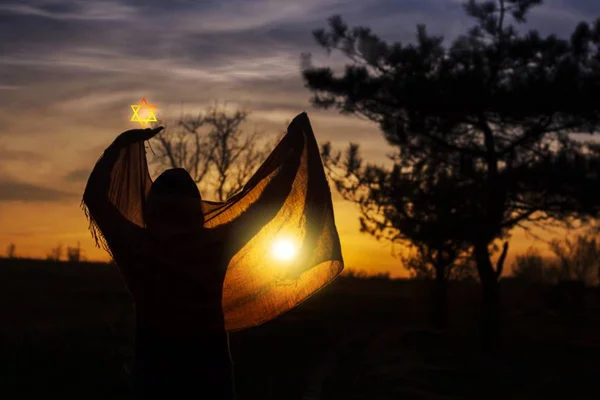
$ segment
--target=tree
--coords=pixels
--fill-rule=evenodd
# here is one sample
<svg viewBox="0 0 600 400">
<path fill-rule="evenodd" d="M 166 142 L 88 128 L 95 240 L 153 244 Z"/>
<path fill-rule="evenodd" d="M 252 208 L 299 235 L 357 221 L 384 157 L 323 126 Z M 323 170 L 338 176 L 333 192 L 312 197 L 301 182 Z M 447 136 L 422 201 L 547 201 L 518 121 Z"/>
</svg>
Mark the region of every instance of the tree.
<svg viewBox="0 0 600 400">
<path fill-rule="evenodd" d="M 12 243 L 7 246 L 7 258 L 15 258 L 15 251 L 16 247 L 14 243 Z"/>
<path fill-rule="evenodd" d="M 553 270 L 553 266 L 543 258 L 537 249 L 530 248 L 525 254 L 518 255 L 515 260 L 512 271 L 515 278 L 523 281 L 545 283 L 552 281 Z"/>
<path fill-rule="evenodd" d="M 272 140 L 261 147 L 258 142 L 261 133 L 256 130 L 250 133 L 241 128 L 251 113 L 238 109 L 229 114 L 224 106 L 215 105 L 194 116 L 188 115 L 180 117 L 174 128 L 167 127 L 151 141 L 157 144 L 157 153 L 152 162 L 164 168 L 185 168 L 197 184 L 208 184 L 214 196 L 221 202 L 241 190 L 246 182 L 270 152 L 273 146 Z"/>
<path fill-rule="evenodd" d="M 322 148 L 323 159 L 328 174 L 343 197 L 354 202 L 360 206 L 361 214 L 360 221 L 361 231 L 409 248 L 413 251 L 407 256 L 400 257 L 405 267 L 414 275 L 434 279 L 435 283 L 433 292 L 432 319 L 435 326 L 442 329 L 445 325 L 447 294 L 447 281 L 457 272 L 463 272 L 467 265 L 464 260 L 470 252 L 466 243 L 457 232 L 465 226 L 460 212 L 461 204 L 460 199 L 451 193 L 466 194 L 456 182 L 455 170 L 437 164 L 415 163 L 408 169 L 399 158 L 391 170 L 371 164 L 365 164 L 359 154 L 359 146 L 351 143 L 343 157 L 341 153 L 331 154 L 331 147 L 329 143 L 325 143 Z"/>
<path fill-rule="evenodd" d="M 590 286 L 598 284 L 600 276 L 600 242 L 597 237 L 588 233 L 576 236 L 574 240 L 566 238 L 563 241 L 555 240 L 550 243 L 550 248 L 558 260 L 558 267 L 559 279 L 580 281 L 585 285 Z"/>
<path fill-rule="evenodd" d="M 600 281 L 600 240 L 594 231 L 589 230 L 572 238 L 567 237 L 562 240 L 555 239 L 548 243 L 551 251 L 554 255 L 554 259 L 544 259 L 536 249 L 530 249 L 524 254 L 517 256 L 513 268 L 513 276 L 521 279 L 546 283 L 557 283 L 563 281 L 579 282 L 586 286 L 597 285 Z"/>
<path fill-rule="evenodd" d="M 59 243 L 59 244 L 48 253 L 46 259 L 52 261 L 60 261 L 62 257 L 63 249 L 62 244 Z"/>
<path fill-rule="evenodd" d="M 81 248 L 80 246 L 80 242 L 78 242 L 76 247 L 67 247 L 67 259 L 69 262 L 73 262 L 77 263 L 83 261 Z"/>
<path fill-rule="evenodd" d="M 416 279 L 433 281 L 433 286 L 431 302 L 431 319 L 434 327 L 441 329 L 445 328 L 447 324 L 448 281 L 453 280 L 461 281 L 473 278 L 474 268 L 468 257 L 468 252 L 464 249 L 453 249 L 449 246 L 445 252 L 422 243 L 416 245 L 410 243 L 407 245 L 409 252 L 400 256 L 403 266 L 408 270 L 411 277 Z"/>
<path fill-rule="evenodd" d="M 468 253 L 456 258 L 452 264 L 444 265 L 444 269 L 440 271 L 436 252 L 428 249 L 420 249 L 416 246 L 412 244 L 408 244 L 408 251 L 404 254 L 399 255 L 403 265 L 413 279 L 424 280 L 436 280 L 438 275 L 443 275 L 443 282 L 452 281 L 461 281 L 474 279 L 476 276 L 476 270 L 472 263 Z"/>
<path fill-rule="evenodd" d="M 568 41 L 552 35 L 543 38 L 537 31 L 521 33 L 508 21 L 523 25 L 531 7 L 541 4 L 542 0 L 503 0 L 479 2 L 472 0 L 464 4 L 467 14 L 475 19 L 476 25 L 446 48 L 442 38 L 428 35 L 425 26 L 418 26 L 416 43 L 406 45 L 401 43 L 387 44 L 365 27 L 350 29 L 338 15 L 329 19 L 330 30 L 319 29 L 313 32 L 316 39 L 328 52 L 339 50 L 352 61 L 338 77 L 330 67 L 313 67 L 309 54 L 304 55 L 302 71 L 306 86 L 314 95 L 311 102 L 318 108 L 337 108 L 342 114 L 355 115 L 376 122 L 390 145 L 396 149 L 396 159 L 409 167 L 421 163 L 447 166 L 455 171 L 455 182 L 469 196 L 454 193 L 460 201 L 449 200 L 460 205 L 460 218 L 464 225 L 454 236 L 466 241 L 472 249 L 483 291 L 483 340 L 489 350 L 497 348 L 499 336 L 499 301 L 498 280 L 502 265 L 493 266 L 491 259 L 491 248 L 497 240 L 507 238 L 512 228 L 551 223 L 570 224 L 576 218 L 583 221 L 590 215 L 598 215 L 600 199 L 598 177 L 600 148 L 594 144 L 573 140 L 571 133 L 594 133 L 600 125 L 600 17 L 593 26 L 581 21 Z"/>
</svg>

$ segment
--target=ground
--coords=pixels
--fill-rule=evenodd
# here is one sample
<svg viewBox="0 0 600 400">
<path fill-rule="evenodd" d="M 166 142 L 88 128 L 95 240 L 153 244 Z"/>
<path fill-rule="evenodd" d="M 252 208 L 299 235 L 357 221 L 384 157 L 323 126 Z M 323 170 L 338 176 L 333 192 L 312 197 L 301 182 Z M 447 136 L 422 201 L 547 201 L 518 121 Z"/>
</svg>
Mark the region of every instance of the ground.
<svg viewBox="0 0 600 400">
<path fill-rule="evenodd" d="M 230 335 L 239 399 L 337 400 L 366 399 L 534 399 L 566 397 L 570 399 L 599 399 L 600 393 L 597 378 L 600 374 L 600 313 L 596 301 L 588 301 L 585 306 L 554 311 L 548 309 L 544 300 L 547 289 L 508 281 L 502 284 L 504 313 L 503 350 L 496 358 L 483 357 L 479 349 L 477 322 L 479 287 L 476 283 L 451 285 L 448 309 L 449 325 L 445 330 L 430 329 L 428 309 L 429 287 L 427 282 L 375 279 L 371 280 L 340 278 L 294 310 L 267 324 Z M 88 263 L 75 264 L 25 260 L 0 260 L 0 341 L 1 345 L 0 386 L 2 399 L 21 399 L 51 396 L 63 399 L 129 399 L 129 388 L 127 369 L 132 357 L 133 307 L 116 269 L 112 265 Z"/>
</svg>

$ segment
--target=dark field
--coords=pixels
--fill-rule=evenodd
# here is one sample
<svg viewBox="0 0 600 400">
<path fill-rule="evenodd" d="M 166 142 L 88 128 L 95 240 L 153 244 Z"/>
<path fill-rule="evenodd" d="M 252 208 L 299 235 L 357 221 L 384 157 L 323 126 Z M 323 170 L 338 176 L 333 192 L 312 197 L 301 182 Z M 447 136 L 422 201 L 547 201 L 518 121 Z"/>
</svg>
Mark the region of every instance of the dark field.
<svg viewBox="0 0 600 400">
<path fill-rule="evenodd" d="M 502 283 L 504 314 L 504 351 L 493 361 L 480 355 L 477 334 L 478 284 L 454 284 L 450 287 L 449 328 L 444 332 L 428 329 L 428 283 L 414 281 L 340 278 L 295 310 L 263 326 L 231 334 L 231 342 L 239 399 L 484 399 L 540 399 L 545 398 L 600 399 L 600 316 L 595 293 L 591 289 L 584 306 L 564 306 L 557 311 L 550 311 L 544 300 L 547 289 L 506 281 Z M 0 259 L 1 340 L 0 395 L 3 399 L 43 398 L 78 399 L 128 399 L 129 390 L 126 368 L 131 361 L 133 323 L 132 304 L 115 268 L 109 265 L 88 263 L 74 264 L 41 261 Z"/>
</svg>

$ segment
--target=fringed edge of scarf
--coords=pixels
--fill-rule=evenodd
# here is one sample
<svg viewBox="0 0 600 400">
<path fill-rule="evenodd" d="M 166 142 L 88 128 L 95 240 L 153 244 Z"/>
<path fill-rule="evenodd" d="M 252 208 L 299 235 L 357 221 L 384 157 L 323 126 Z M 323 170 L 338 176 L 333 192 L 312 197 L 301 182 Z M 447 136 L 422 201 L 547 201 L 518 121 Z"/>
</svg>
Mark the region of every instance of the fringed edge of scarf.
<svg viewBox="0 0 600 400">
<path fill-rule="evenodd" d="M 97 222 L 93 217 L 90 212 L 89 208 L 85 201 L 82 198 L 80 205 L 81 208 L 84 212 L 89 224 L 88 228 L 95 242 L 96 247 L 104 249 L 110 256 L 114 261 L 114 257 L 109 247 L 105 237 L 102 232 Z"/>
</svg>

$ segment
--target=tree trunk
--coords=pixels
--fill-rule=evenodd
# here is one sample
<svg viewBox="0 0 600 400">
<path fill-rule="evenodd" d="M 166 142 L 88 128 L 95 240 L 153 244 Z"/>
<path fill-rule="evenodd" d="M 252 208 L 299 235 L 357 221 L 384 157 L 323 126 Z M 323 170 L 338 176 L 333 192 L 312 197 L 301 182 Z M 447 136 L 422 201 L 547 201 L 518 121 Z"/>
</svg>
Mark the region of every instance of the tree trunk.
<svg viewBox="0 0 600 400">
<path fill-rule="evenodd" d="M 479 276 L 481 281 L 482 293 L 481 337 L 483 347 L 486 352 L 493 353 L 499 350 L 500 346 L 500 297 L 498 281 L 498 276 L 495 271 L 491 262 L 487 243 L 479 243 L 474 246 L 475 257 Z"/>
<path fill-rule="evenodd" d="M 436 272 L 434 284 L 432 314 L 433 325 L 435 329 L 445 329 L 447 320 L 446 318 L 447 314 L 447 282 L 444 273 L 444 268 L 438 265 L 436 268 Z"/>
</svg>

